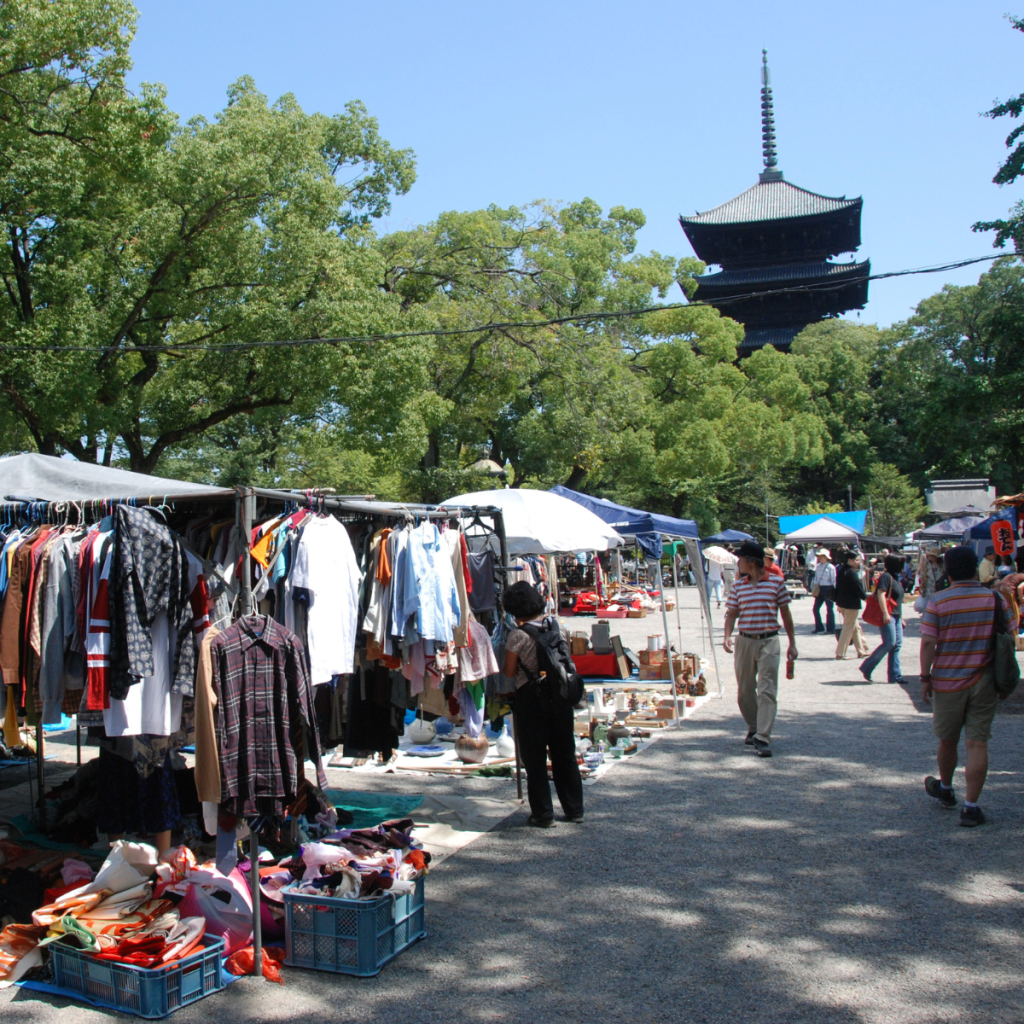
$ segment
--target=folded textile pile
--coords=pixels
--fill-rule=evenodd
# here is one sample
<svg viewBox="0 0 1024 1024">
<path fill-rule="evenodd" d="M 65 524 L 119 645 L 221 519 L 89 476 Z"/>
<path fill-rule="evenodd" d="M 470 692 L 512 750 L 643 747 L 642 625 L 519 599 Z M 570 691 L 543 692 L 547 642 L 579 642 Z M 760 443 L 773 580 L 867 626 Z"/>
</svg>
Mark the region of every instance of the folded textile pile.
<svg viewBox="0 0 1024 1024">
<path fill-rule="evenodd" d="M 86 865 L 70 864 L 65 875 L 78 883 L 33 913 L 31 925 L 14 924 L 0 932 L 0 984 L 11 984 L 41 962 L 40 949 L 55 941 L 66 938 L 100 959 L 148 968 L 165 966 L 192 953 L 201 943 L 207 927 L 205 917 L 182 915 L 172 899 L 155 898 L 152 878 L 158 867 L 157 851 L 145 843 L 114 842 L 111 852 L 95 878 L 88 880 L 92 873 Z M 170 863 L 162 866 L 160 884 L 188 872 L 189 860 L 172 852 Z"/>
<path fill-rule="evenodd" d="M 430 856 L 411 836 L 412 818 L 386 822 L 376 828 L 355 830 L 342 829 L 325 838 L 322 842 L 304 844 L 297 856 L 281 862 L 280 866 L 288 869 L 296 881 L 290 890 L 298 893 L 350 899 L 372 899 L 389 892 L 398 895 L 412 892 L 416 880 L 427 872 Z"/>
</svg>

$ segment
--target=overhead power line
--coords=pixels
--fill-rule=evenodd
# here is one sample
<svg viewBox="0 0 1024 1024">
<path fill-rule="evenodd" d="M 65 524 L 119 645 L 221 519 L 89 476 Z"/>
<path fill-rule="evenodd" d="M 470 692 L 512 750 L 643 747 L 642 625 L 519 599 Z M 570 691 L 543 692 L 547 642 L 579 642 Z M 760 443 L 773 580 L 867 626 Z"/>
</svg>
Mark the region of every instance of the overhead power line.
<svg viewBox="0 0 1024 1024">
<path fill-rule="evenodd" d="M 723 297 L 712 302 L 699 300 L 683 303 L 673 303 L 622 311 L 602 311 L 569 315 L 541 320 L 496 321 L 460 328 L 435 329 L 354 336 L 217 343 L 190 343 L 159 345 L 135 345 L 127 347 L 100 345 L 29 345 L 21 343 L 0 343 L 0 351 L 15 352 L 88 352 L 97 354 L 118 351 L 126 353 L 165 353 L 222 352 L 281 347 L 302 347 L 317 345 L 361 344 L 426 337 L 453 337 L 499 330 L 530 329 L 626 319 L 662 312 L 706 306 L 718 307 L 770 295 L 835 291 L 863 281 L 875 281 L 897 277 L 944 272 L 983 262 L 1004 258 L 1011 254 L 995 254 L 959 260 L 951 263 L 862 276 L 849 276 L 838 282 L 830 281 L 762 290 Z"/>
</svg>

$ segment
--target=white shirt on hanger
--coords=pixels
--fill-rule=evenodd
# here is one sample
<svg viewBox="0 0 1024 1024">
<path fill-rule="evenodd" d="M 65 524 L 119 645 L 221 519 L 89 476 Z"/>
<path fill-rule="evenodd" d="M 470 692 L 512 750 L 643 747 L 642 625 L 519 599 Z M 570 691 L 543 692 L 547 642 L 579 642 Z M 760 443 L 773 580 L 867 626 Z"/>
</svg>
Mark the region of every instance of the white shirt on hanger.
<svg viewBox="0 0 1024 1024">
<path fill-rule="evenodd" d="M 344 526 L 332 517 L 322 518 L 312 517 L 305 522 L 291 573 L 292 586 L 310 591 L 307 625 L 311 680 L 314 685 L 329 682 L 333 675 L 352 673 L 358 620 L 359 569 L 351 542 Z"/>
</svg>

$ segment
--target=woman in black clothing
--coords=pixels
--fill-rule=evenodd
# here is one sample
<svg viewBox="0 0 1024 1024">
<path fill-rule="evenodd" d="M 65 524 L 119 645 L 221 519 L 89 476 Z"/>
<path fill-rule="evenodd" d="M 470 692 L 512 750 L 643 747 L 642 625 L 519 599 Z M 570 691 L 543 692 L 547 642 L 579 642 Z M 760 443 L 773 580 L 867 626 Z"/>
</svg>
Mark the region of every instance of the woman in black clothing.
<svg viewBox="0 0 1024 1024">
<path fill-rule="evenodd" d="M 842 611 L 843 622 L 835 657 L 839 660 L 845 660 L 848 646 L 852 642 L 859 656 L 863 658 L 868 654 L 859 623 L 859 615 L 863 602 L 867 597 L 861 577 L 861 557 L 859 551 L 853 549 L 846 552 L 838 569 L 835 596 L 835 606 Z"/>
<path fill-rule="evenodd" d="M 514 703 L 516 737 L 522 762 L 526 770 L 531 827 L 548 828 L 555 822 L 547 769 L 549 751 L 555 788 L 567 822 L 582 823 L 584 815 L 583 790 L 576 756 L 573 707 L 554 697 L 540 677 L 536 640 L 522 627 L 529 623 L 541 627 L 548 625 L 545 616 L 546 602 L 537 589 L 523 580 L 510 586 L 503 598 L 504 609 L 515 618 L 518 627 L 508 636 L 504 674 L 517 682 Z"/>
<path fill-rule="evenodd" d="M 904 592 L 898 578 L 903 567 L 903 558 L 889 554 L 884 561 L 885 570 L 878 579 L 873 595 L 870 599 L 878 601 L 883 621 L 881 629 L 881 643 L 861 666 L 861 671 L 867 681 L 871 682 L 871 674 L 884 657 L 888 656 L 888 682 L 892 684 L 902 683 L 900 656 L 903 635 L 902 624 L 902 612 Z M 888 612 L 887 598 L 896 603 L 892 611 Z"/>
</svg>

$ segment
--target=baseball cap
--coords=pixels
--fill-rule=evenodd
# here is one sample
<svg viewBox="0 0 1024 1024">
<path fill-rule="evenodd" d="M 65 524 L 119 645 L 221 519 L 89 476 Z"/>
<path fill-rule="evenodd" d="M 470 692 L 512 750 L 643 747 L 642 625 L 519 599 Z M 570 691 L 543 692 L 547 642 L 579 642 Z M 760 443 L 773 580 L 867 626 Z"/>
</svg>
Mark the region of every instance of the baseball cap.
<svg viewBox="0 0 1024 1024">
<path fill-rule="evenodd" d="M 736 553 L 738 557 L 763 560 L 765 556 L 765 550 L 760 544 L 755 541 L 745 541 L 737 548 Z"/>
</svg>

